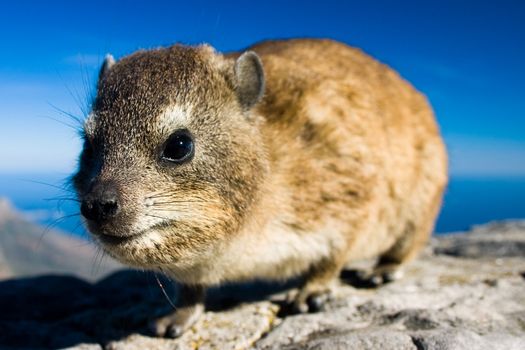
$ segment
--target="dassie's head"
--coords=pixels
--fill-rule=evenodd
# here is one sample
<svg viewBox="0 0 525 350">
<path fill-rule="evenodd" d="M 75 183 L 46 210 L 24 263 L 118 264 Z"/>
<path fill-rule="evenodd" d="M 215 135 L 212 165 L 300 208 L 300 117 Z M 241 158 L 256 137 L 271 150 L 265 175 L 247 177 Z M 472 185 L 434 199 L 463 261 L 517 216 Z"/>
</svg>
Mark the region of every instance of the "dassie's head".
<svg viewBox="0 0 525 350">
<path fill-rule="evenodd" d="M 84 127 L 85 140 L 78 171 L 72 179 L 81 203 L 81 211 L 90 232 L 109 254 L 122 262 L 136 266 L 155 268 L 170 265 L 183 269 L 210 257 L 235 234 L 248 216 L 259 193 L 267 168 L 266 157 L 257 127 L 258 119 L 251 108 L 261 99 L 264 87 L 264 76 L 260 61 L 254 53 L 248 52 L 236 59 L 223 57 L 208 46 L 190 47 L 176 45 L 169 48 L 137 52 L 115 63 L 111 57 L 107 58 L 100 72 L 97 95 Z"/>
</svg>

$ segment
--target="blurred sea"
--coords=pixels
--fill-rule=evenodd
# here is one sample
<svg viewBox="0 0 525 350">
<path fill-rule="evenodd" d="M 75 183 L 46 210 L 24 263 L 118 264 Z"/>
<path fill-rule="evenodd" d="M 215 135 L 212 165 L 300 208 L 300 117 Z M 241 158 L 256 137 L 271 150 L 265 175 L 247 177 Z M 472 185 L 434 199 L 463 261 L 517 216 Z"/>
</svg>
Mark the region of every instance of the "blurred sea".
<svg viewBox="0 0 525 350">
<path fill-rule="evenodd" d="M 466 230 L 473 225 L 480 224 L 495 220 L 514 219 L 525 219 L 525 177 L 453 177 L 450 182 L 444 200 L 444 204 L 436 226 L 436 233 L 443 233 Z M 0 175 L 0 197 L 6 197 L 30 219 L 44 225 L 70 232 L 78 236 L 84 236 L 85 232 L 81 224 L 77 203 L 69 199 L 75 198 L 74 194 L 59 189 L 53 186 L 63 187 L 65 177 L 47 174 L 26 174 L 22 175 Z"/>
</svg>

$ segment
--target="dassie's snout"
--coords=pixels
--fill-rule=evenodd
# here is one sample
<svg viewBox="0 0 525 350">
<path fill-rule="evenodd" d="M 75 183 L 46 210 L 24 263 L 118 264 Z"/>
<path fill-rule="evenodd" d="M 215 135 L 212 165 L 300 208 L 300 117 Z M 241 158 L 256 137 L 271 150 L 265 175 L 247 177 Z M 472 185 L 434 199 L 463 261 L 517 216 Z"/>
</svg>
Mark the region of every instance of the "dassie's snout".
<svg viewBox="0 0 525 350">
<path fill-rule="evenodd" d="M 80 209 L 83 216 L 88 220 L 92 221 L 98 225 L 100 225 L 111 220 L 116 217 L 120 210 L 121 205 L 119 199 L 118 189 L 115 183 L 111 181 L 101 181 L 93 184 L 87 194 L 82 200 Z"/>
</svg>

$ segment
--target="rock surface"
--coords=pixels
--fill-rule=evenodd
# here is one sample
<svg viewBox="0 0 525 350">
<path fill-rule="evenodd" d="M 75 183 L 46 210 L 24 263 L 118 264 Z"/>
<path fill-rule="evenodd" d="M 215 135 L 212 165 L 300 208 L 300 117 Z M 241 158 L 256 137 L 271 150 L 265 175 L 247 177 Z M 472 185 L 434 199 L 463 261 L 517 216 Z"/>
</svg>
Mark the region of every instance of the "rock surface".
<svg viewBox="0 0 525 350">
<path fill-rule="evenodd" d="M 110 272 L 123 267 L 119 263 L 105 256 L 91 244 L 82 239 L 49 227 L 43 227 L 27 220 L 21 212 L 17 211 L 7 199 L 0 197 L 0 280 L 18 277 L 28 277 L 45 274 L 70 274 L 91 281 L 96 280 Z"/>
<path fill-rule="evenodd" d="M 168 281 L 159 277 L 159 283 L 154 275 L 129 270 L 116 273 L 92 285 L 74 277 L 46 276 L 0 282 L 0 348 L 149 349 L 465 349 L 525 349 L 525 222 L 505 222 L 478 227 L 468 233 L 435 237 L 421 258 L 408 267 L 404 279 L 375 289 L 357 283 L 354 271 L 343 272 L 341 285 L 323 312 L 283 317 L 280 308 L 286 286 L 259 284 L 231 286 L 211 291 L 208 303 L 210 309 L 192 330 L 178 340 L 158 339 L 148 335 L 147 324 L 150 319 L 168 313 L 171 308 L 159 285 L 175 300 L 176 288 Z"/>
</svg>

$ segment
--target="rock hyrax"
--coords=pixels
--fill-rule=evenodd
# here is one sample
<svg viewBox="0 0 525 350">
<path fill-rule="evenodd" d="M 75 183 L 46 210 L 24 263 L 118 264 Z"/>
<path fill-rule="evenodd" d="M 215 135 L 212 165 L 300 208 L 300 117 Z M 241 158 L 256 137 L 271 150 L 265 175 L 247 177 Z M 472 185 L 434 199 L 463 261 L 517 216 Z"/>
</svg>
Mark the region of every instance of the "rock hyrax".
<svg viewBox="0 0 525 350">
<path fill-rule="evenodd" d="M 136 52 L 116 62 L 108 55 L 101 69 L 93 108 L 84 125 L 84 143 L 79 169 L 73 178 L 87 227 L 104 251 L 121 262 L 138 268 L 161 271 L 181 283 L 182 301 L 176 312 L 153 323 L 158 335 L 177 336 L 195 322 L 202 310 L 205 288 L 223 283 L 257 279 L 280 280 L 303 275 L 304 283 L 292 302 L 296 311 L 306 312 L 318 307 L 348 260 L 378 257 L 375 277 L 390 278 L 397 269 L 415 256 L 431 234 L 447 180 L 446 152 L 432 111 L 426 99 L 392 70 L 358 50 L 330 40 L 303 39 L 263 42 L 251 47 L 243 53 L 220 54 L 208 45 L 192 47 L 181 45 Z"/>
</svg>

